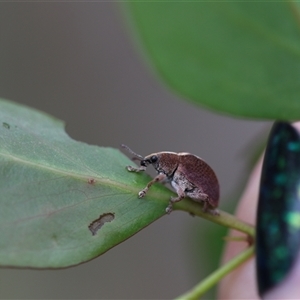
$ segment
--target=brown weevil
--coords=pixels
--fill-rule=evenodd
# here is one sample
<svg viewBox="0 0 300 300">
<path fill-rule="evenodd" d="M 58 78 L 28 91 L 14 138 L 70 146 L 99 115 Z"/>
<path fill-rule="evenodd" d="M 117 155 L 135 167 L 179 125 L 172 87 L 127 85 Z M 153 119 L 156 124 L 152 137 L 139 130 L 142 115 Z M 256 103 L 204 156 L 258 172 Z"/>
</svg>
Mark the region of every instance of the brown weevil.
<svg viewBox="0 0 300 300">
<path fill-rule="evenodd" d="M 140 167 L 126 166 L 127 170 L 131 172 L 138 172 L 145 171 L 148 165 L 152 164 L 158 174 L 155 178 L 150 181 L 145 188 L 138 193 L 139 198 L 143 198 L 154 183 L 159 182 L 169 182 L 177 193 L 177 197 L 170 197 L 169 204 L 166 209 L 166 213 L 170 214 L 172 211 L 173 203 L 180 201 L 186 196 L 190 198 L 194 201 L 203 203 L 203 210 L 211 213 L 215 215 L 219 215 L 217 208 L 219 200 L 219 196 L 220 192 L 218 180 L 212 168 L 198 156 L 189 153 L 181 152 L 183 153 L 168 152 L 164 151 L 151 154 L 144 157 L 134 152 L 127 145 L 120 145 L 134 155 L 133 160 L 140 160 Z"/>
</svg>

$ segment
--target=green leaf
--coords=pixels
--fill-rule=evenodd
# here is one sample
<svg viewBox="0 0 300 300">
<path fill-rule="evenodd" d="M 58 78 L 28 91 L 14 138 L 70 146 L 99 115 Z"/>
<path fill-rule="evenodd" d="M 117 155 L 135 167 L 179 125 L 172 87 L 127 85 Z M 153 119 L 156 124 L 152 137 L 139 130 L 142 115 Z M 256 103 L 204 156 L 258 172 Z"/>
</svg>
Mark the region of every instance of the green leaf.
<svg viewBox="0 0 300 300">
<path fill-rule="evenodd" d="M 63 130 L 63 123 L 43 113 L 0 99 L 0 265 L 5 266 L 32 267 L 42 268 L 49 267 L 53 268 L 71 266 L 94 258 L 131 236 L 164 214 L 171 192 L 159 185 L 154 186 L 144 199 L 138 199 L 137 193 L 150 180 L 146 175 L 129 173 L 125 168 L 131 161 L 117 150 L 109 148 L 101 148 L 72 140 Z"/>
<path fill-rule="evenodd" d="M 252 3 L 247 1 L 219 2 L 199 1 L 185 2 L 164 1 L 158 3 L 138 1 L 128 3 L 129 13 L 152 62 L 164 80 L 176 91 L 194 102 L 219 111 L 241 116 L 256 118 L 285 119 L 300 119 L 300 41 L 299 24 L 300 16 L 299 7 L 295 3 L 283 1 L 279 3 L 270 2 Z"/>
</svg>

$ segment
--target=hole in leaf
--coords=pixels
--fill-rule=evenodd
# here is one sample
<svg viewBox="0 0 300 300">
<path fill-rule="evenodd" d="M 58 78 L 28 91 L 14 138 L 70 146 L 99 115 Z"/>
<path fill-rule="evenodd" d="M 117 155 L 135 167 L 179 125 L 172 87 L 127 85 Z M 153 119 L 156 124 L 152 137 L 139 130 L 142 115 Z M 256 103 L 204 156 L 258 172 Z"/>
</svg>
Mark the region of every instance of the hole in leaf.
<svg viewBox="0 0 300 300">
<path fill-rule="evenodd" d="M 95 219 L 88 227 L 92 234 L 92 235 L 96 235 L 96 234 L 101 227 L 107 222 L 109 222 L 113 221 L 115 217 L 114 214 L 115 213 L 105 213 L 101 215 L 100 214 L 99 218 Z"/>
</svg>

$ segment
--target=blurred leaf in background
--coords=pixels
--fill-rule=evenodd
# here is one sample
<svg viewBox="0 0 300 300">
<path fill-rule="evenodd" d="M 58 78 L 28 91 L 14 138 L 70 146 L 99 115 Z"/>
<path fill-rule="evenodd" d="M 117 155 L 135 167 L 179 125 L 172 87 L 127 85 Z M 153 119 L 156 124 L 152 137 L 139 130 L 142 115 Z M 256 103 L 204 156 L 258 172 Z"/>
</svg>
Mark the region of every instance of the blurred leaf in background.
<svg viewBox="0 0 300 300">
<path fill-rule="evenodd" d="M 186 98 L 194 102 L 218 111 L 244 117 L 270 119 L 300 119 L 300 40 L 299 28 L 300 12 L 297 4 L 290 2 L 274 2 L 252 3 L 248 1 L 226 2 L 176 2 L 170 1 L 145 3 L 137 1 L 127 4 L 129 18 L 138 34 L 151 60 L 161 76 L 171 88 Z"/>
</svg>

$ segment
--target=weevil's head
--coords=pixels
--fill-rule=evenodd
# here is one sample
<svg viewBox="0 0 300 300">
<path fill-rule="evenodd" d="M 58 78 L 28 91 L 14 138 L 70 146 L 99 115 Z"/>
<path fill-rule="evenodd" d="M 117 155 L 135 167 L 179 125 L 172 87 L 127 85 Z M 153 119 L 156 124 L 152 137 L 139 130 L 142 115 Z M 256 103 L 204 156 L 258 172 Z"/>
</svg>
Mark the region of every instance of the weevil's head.
<svg viewBox="0 0 300 300">
<path fill-rule="evenodd" d="M 156 167 L 159 163 L 159 155 L 156 154 L 158 153 L 155 153 L 151 154 L 147 156 L 140 161 L 140 165 L 146 168 L 148 167 L 148 165 L 152 164 L 155 169 L 156 169 Z"/>
<path fill-rule="evenodd" d="M 140 164 L 146 168 L 151 163 L 158 173 L 163 173 L 167 175 L 169 177 L 173 175 L 176 170 L 178 166 L 179 161 L 177 153 L 164 151 L 164 152 L 153 153 L 147 156 L 142 160 L 141 160 Z"/>
<path fill-rule="evenodd" d="M 153 165 L 157 172 L 166 174 L 169 178 L 173 175 L 177 168 L 179 163 L 179 157 L 177 153 L 164 151 L 162 152 L 153 153 L 144 157 L 136 153 L 127 146 L 123 144 L 121 146 L 124 148 L 133 155 L 133 160 L 139 160 L 140 162 L 140 166 L 141 167 L 136 170 L 141 171 L 146 170 L 146 169 L 149 165 Z"/>
</svg>

